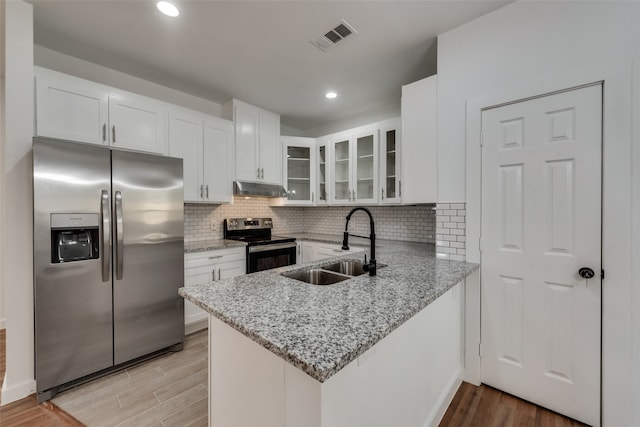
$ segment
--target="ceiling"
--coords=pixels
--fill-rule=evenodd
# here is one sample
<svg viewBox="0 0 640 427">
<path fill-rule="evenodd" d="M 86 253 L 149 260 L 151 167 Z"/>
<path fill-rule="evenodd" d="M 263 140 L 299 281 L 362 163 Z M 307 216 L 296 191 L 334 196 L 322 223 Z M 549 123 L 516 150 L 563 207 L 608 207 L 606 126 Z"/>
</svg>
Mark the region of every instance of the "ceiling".
<svg viewBox="0 0 640 427">
<path fill-rule="evenodd" d="M 504 5 L 510 1 L 363 1 L 320 1 L 308 0 L 286 1 L 245 1 L 183 0 L 174 2 L 182 12 L 178 18 L 169 18 L 159 13 L 153 0 L 29 0 L 34 6 L 35 43 L 42 46 L 222 104 L 234 97 L 280 114 L 283 124 L 302 131 L 400 101 L 401 86 L 436 72 L 436 36 Z M 324 53 L 309 42 L 341 22 L 342 18 L 358 31 Z M 324 94 L 330 88 L 340 95 L 334 100 L 325 99 Z"/>
</svg>

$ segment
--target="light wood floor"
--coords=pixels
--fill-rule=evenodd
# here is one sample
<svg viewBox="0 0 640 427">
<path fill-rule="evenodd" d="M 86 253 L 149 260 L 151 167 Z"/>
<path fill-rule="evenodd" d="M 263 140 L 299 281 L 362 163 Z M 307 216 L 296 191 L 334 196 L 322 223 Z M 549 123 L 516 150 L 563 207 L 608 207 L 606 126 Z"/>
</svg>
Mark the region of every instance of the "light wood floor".
<svg viewBox="0 0 640 427">
<path fill-rule="evenodd" d="M 142 364 L 77 387 L 60 394 L 51 401 L 55 404 L 88 426 L 104 427 L 147 426 L 167 427 L 172 426 L 187 427 L 208 426 L 207 373 L 207 330 L 187 336 L 184 351 L 168 354 Z"/>
<path fill-rule="evenodd" d="M 145 364 L 92 382 L 60 394 L 53 400 L 55 404 L 38 405 L 34 395 L 0 408 L 0 427 L 25 426 L 33 427 L 122 426 L 207 426 L 206 358 L 208 353 L 206 330 L 187 337 L 184 351 L 159 358 Z M 448 427 L 584 427 L 580 423 L 484 385 L 477 387 L 463 382 L 439 426 Z M 5 331 L 0 329 L 0 386 L 4 376 L 5 364 Z"/>
</svg>

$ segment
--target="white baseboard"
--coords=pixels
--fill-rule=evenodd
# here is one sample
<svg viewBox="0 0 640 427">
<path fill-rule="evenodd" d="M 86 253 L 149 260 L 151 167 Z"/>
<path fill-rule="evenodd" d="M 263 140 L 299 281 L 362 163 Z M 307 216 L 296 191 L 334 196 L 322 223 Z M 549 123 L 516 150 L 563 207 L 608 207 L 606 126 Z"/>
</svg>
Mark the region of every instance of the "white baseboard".
<svg viewBox="0 0 640 427">
<path fill-rule="evenodd" d="M 443 390 L 436 405 L 424 424 L 423 427 L 437 427 L 445 414 L 455 395 L 462 382 L 462 371 L 458 370 L 453 376 Z"/>
<path fill-rule="evenodd" d="M 13 402 L 17 401 L 35 393 L 36 389 L 36 384 L 35 380 L 31 380 L 15 385 L 11 387 L 8 387 L 6 381 L 6 373 L 5 378 L 2 389 L 0 393 L 0 406 L 3 406 Z"/>
<path fill-rule="evenodd" d="M 207 315 L 207 317 L 198 321 L 191 323 L 185 325 L 185 335 L 188 335 L 201 330 L 208 328 L 208 324 L 209 318 Z"/>
</svg>

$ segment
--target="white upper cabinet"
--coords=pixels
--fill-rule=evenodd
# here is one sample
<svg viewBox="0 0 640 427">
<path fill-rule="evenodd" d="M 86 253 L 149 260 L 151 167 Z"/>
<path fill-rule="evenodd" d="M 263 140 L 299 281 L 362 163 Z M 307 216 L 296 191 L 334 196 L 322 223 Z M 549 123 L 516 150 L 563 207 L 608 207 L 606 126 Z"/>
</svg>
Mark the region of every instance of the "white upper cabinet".
<svg viewBox="0 0 640 427">
<path fill-rule="evenodd" d="M 315 138 L 307 138 L 282 136 L 282 143 L 284 156 L 283 163 L 283 179 L 284 185 L 287 191 L 287 198 L 284 204 L 291 205 L 313 205 L 315 202 L 316 183 L 315 185 L 316 146 L 316 142 Z"/>
<path fill-rule="evenodd" d="M 378 128 L 360 130 L 355 133 L 346 132 L 332 136 L 330 146 L 332 150 L 333 178 L 333 204 L 378 204 Z"/>
<path fill-rule="evenodd" d="M 435 75 L 402 87 L 402 154 L 402 202 L 407 204 L 418 203 L 432 203 L 437 201 L 437 76 Z"/>
<path fill-rule="evenodd" d="M 201 115 L 181 110 L 180 111 L 170 111 L 169 132 L 169 155 L 175 157 L 183 159 L 184 192 L 184 202 L 203 201 L 204 194 L 202 181 L 203 159 L 203 121 Z"/>
<path fill-rule="evenodd" d="M 152 99 L 118 90 L 83 79 L 35 66 L 36 90 L 36 135 L 116 147 L 126 149 L 167 155 L 168 150 L 167 143 L 167 112 L 166 104 Z"/>
<path fill-rule="evenodd" d="M 35 67 L 36 81 L 36 135 L 102 145 L 108 144 L 107 138 L 109 88 L 86 80 L 76 78 L 46 69 Z"/>
<path fill-rule="evenodd" d="M 282 148 L 280 132 L 280 116 L 271 112 L 264 110 L 260 110 L 260 156 L 261 178 L 265 182 L 282 184 Z"/>
<path fill-rule="evenodd" d="M 158 101 L 138 95 L 118 91 L 109 94 L 109 115 L 111 146 L 115 147 L 167 155 L 168 150 L 166 134 L 167 118 L 167 110 L 165 105 Z"/>
<path fill-rule="evenodd" d="M 232 123 L 226 120 L 183 109 L 175 109 L 170 112 L 169 131 L 169 155 L 183 159 L 184 189 L 184 202 L 228 203 L 232 201 L 231 166 L 232 162 L 232 148 L 233 134 Z"/>
<path fill-rule="evenodd" d="M 401 139 L 401 119 L 394 119 L 381 123 L 379 128 L 380 134 L 380 202 L 383 204 L 399 204 L 402 200 L 401 161 L 401 150 L 402 146 Z"/>
<path fill-rule="evenodd" d="M 204 123 L 203 154 L 203 183 L 206 187 L 205 196 L 209 202 L 231 203 L 233 199 L 233 193 L 232 182 L 234 158 L 233 147 L 233 123 L 227 120 L 211 116 L 205 116 Z"/>
<path fill-rule="evenodd" d="M 235 129 L 235 176 L 236 180 L 282 184 L 282 149 L 280 137 L 280 116 L 268 111 L 234 99 L 223 106 L 223 113 L 226 118 L 233 120 Z"/>
</svg>

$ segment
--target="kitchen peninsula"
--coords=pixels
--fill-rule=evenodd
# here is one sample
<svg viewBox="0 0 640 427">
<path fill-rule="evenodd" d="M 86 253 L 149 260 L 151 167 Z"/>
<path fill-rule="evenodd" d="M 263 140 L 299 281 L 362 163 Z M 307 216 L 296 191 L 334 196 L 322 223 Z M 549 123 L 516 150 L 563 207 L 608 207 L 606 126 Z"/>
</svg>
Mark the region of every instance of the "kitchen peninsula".
<svg viewBox="0 0 640 427">
<path fill-rule="evenodd" d="M 265 271 L 180 289 L 180 294 L 209 313 L 210 425 L 239 426 L 245 425 L 280 426 L 422 426 L 437 423 L 460 381 L 462 365 L 462 287 L 466 276 L 477 268 L 476 264 L 436 259 L 427 245 L 403 242 L 377 241 L 378 275 L 373 277 L 365 274 L 328 286 L 313 285 L 285 277 L 281 273 L 325 266 L 342 259 L 355 259 L 353 254 L 312 263 Z"/>
</svg>

